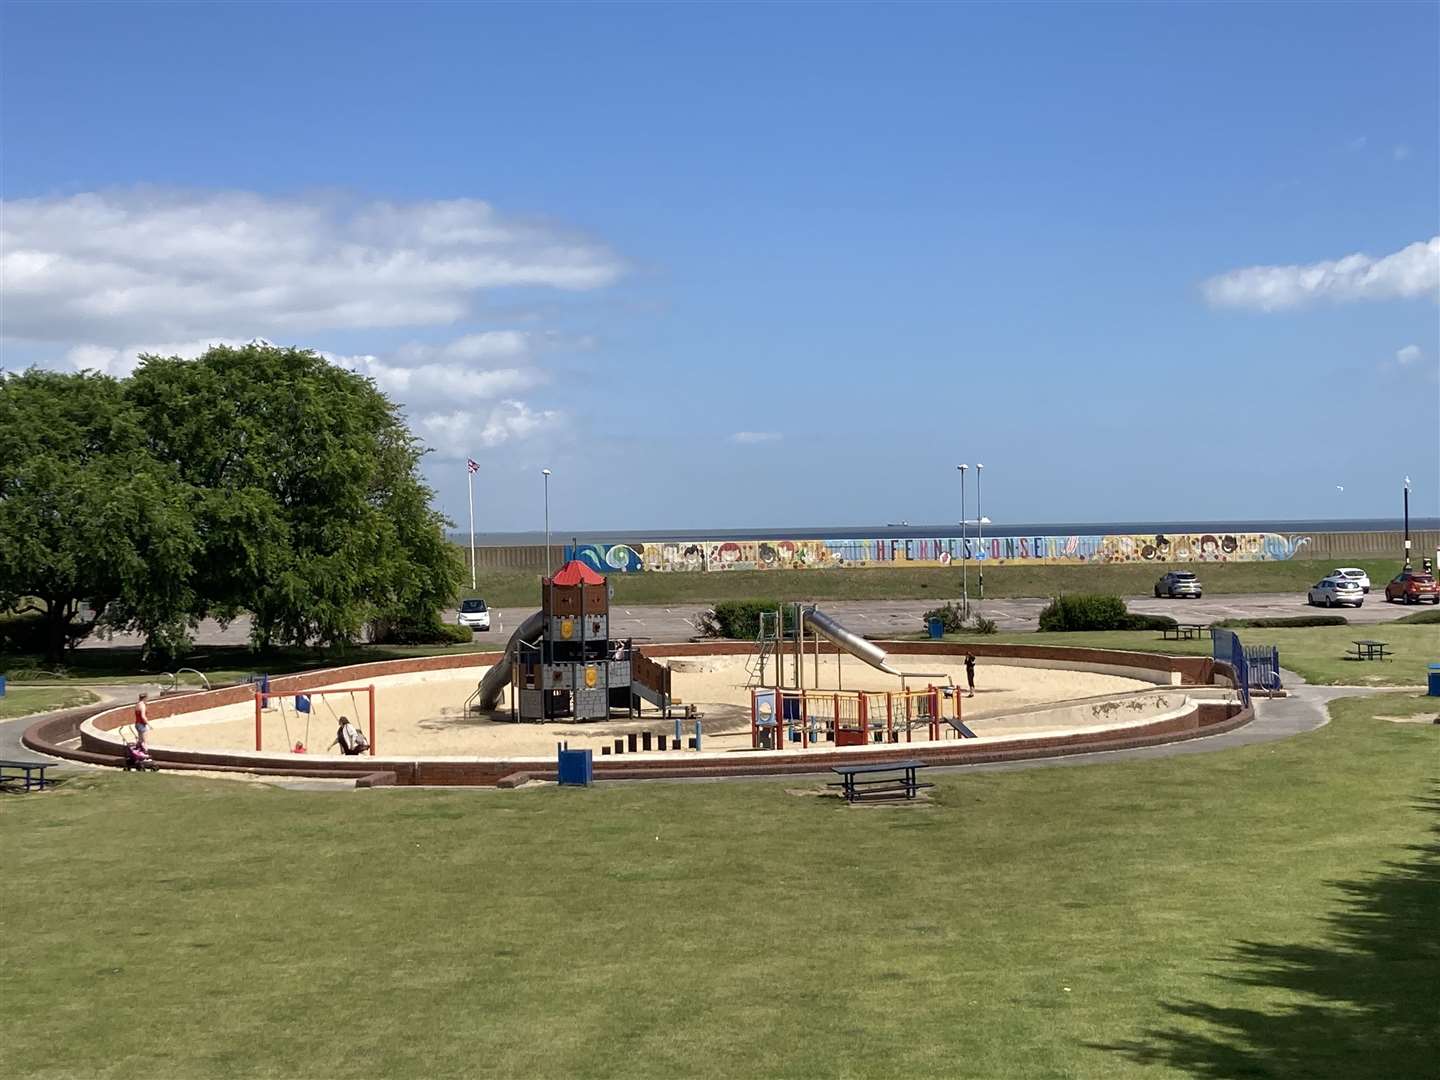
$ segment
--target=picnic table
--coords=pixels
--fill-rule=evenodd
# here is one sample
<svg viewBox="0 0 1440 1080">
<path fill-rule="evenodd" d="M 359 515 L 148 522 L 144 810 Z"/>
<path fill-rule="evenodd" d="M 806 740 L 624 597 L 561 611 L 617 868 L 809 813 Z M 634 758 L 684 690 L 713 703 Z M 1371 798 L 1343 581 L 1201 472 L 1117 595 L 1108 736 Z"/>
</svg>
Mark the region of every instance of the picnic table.
<svg viewBox="0 0 1440 1080">
<path fill-rule="evenodd" d="M 1386 642 L 1368 639 L 1352 641 L 1356 648 L 1357 660 L 1385 660 L 1385 649 L 1390 645 Z"/>
<path fill-rule="evenodd" d="M 53 785 L 55 781 L 46 777 L 45 772 L 51 766 L 50 762 L 4 760 L 0 760 L 0 786 L 10 783 L 18 785 L 23 784 L 23 790 L 28 792 L 34 789 L 43 789 L 49 785 Z"/>
<path fill-rule="evenodd" d="M 919 789 L 933 787 L 930 783 L 917 782 L 917 771 L 927 765 L 917 760 L 834 766 L 831 770 L 842 778 L 831 785 L 840 787 L 847 802 L 853 803 L 870 799 L 890 798 L 903 795 L 907 799 L 914 799 Z"/>
<path fill-rule="evenodd" d="M 1172 627 L 1162 627 L 1162 640 L 1168 640 L 1173 636 L 1175 640 L 1193 640 L 1208 628 L 1205 624 L 1193 623 L 1178 623 Z"/>
</svg>

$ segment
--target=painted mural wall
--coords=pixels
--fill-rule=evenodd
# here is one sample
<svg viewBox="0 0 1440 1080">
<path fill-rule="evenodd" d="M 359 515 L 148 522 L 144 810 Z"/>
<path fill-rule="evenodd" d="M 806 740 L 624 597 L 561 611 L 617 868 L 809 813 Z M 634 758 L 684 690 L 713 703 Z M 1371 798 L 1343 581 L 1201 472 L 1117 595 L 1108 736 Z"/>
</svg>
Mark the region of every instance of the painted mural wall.
<svg viewBox="0 0 1440 1080">
<path fill-rule="evenodd" d="M 1272 533 L 1188 533 L 1182 534 L 1035 536 L 1000 536 L 980 538 L 704 541 L 566 546 L 566 559 L 575 558 L 603 573 L 669 572 L 705 572 L 738 570 L 860 568 L 892 566 L 945 567 L 966 557 L 971 561 L 990 564 L 1071 565 L 1158 562 L 1244 562 L 1286 560 L 1310 542 L 1308 537 L 1289 537 Z"/>
</svg>

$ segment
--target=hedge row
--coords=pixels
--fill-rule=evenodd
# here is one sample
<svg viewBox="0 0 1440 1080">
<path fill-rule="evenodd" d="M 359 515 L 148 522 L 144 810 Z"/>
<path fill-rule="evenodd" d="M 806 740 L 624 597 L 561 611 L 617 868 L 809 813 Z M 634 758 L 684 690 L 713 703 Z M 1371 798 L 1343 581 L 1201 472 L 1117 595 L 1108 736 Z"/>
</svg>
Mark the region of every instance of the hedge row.
<svg viewBox="0 0 1440 1080">
<path fill-rule="evenodd" d="M 1297 628 L 1348 625 L 1348 618 L 1340 615 L 1304 615 L 1302 616 L 1279 617 L 1245 618 L 1223 620 L 1214 625 L 1226 628 Z"/>
<path fill-rule="evenodd" d="M 1044 632 L 1063 632 L 1125 630 L 1158 630 L 1176 627 L 1176 620 L 1168 616 L 1130 613 L 1123 600 L 1119 596 L 1076 594 L 1057 597 L 1040 613 L 1038 628 Z"/>
</svg>

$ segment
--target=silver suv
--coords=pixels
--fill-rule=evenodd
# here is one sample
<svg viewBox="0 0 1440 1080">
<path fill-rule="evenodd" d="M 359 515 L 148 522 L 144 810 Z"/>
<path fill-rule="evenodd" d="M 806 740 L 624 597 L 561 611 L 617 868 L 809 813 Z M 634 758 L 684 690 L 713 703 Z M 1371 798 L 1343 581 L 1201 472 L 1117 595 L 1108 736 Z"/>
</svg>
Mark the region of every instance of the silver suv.
<svg viewBox="0 0 1440 1080">
<path fill-rule="evenodd" d="M 1202 587 L 1194 573 L 1186 571 L 1173 571 L 1165 574 L 1157 582 L 1154 589 L 1155 598 L 1167 597 L 1172 598 L 1202 598 Z"/>
</svg>

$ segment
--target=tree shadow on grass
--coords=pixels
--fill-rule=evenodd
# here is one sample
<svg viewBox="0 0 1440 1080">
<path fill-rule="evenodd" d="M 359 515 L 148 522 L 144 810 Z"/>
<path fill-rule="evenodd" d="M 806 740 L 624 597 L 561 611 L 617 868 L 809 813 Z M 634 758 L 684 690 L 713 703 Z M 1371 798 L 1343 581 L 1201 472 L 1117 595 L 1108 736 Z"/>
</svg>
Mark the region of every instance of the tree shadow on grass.
<svg viewBox="0 0 1440 1080">
<path fill-rule="evenodd" d="M 1440 1074 L 1440 825 L 1436 825 L 1427 842 L 1409 847 L 1408 857 L 1363 880 L 1330 882 L 1341 898 L 1339 908 L 1326 917 L 1327 940 L 1319 945 L 1240 942 L 1225 959 L 1239 970 L 1222 978 L 1250 987 L 1264 987 L 1309 999 L 1302 1003 L 1278 1003 L 1271 1009 L 1251 1009 L 1189 1000 L 1164 1005 L 1176 1026 L 1147 1031 L 1140 1040 L 1094 1048 L 1119 1052 L 1137 1063 L 1166 1065 L 1199 1077 L 1340 1077 L 1433 1078 Z M 1440 815 L 1439 786 L 1415 805 L 1419 811 Z"/>
</svg>

